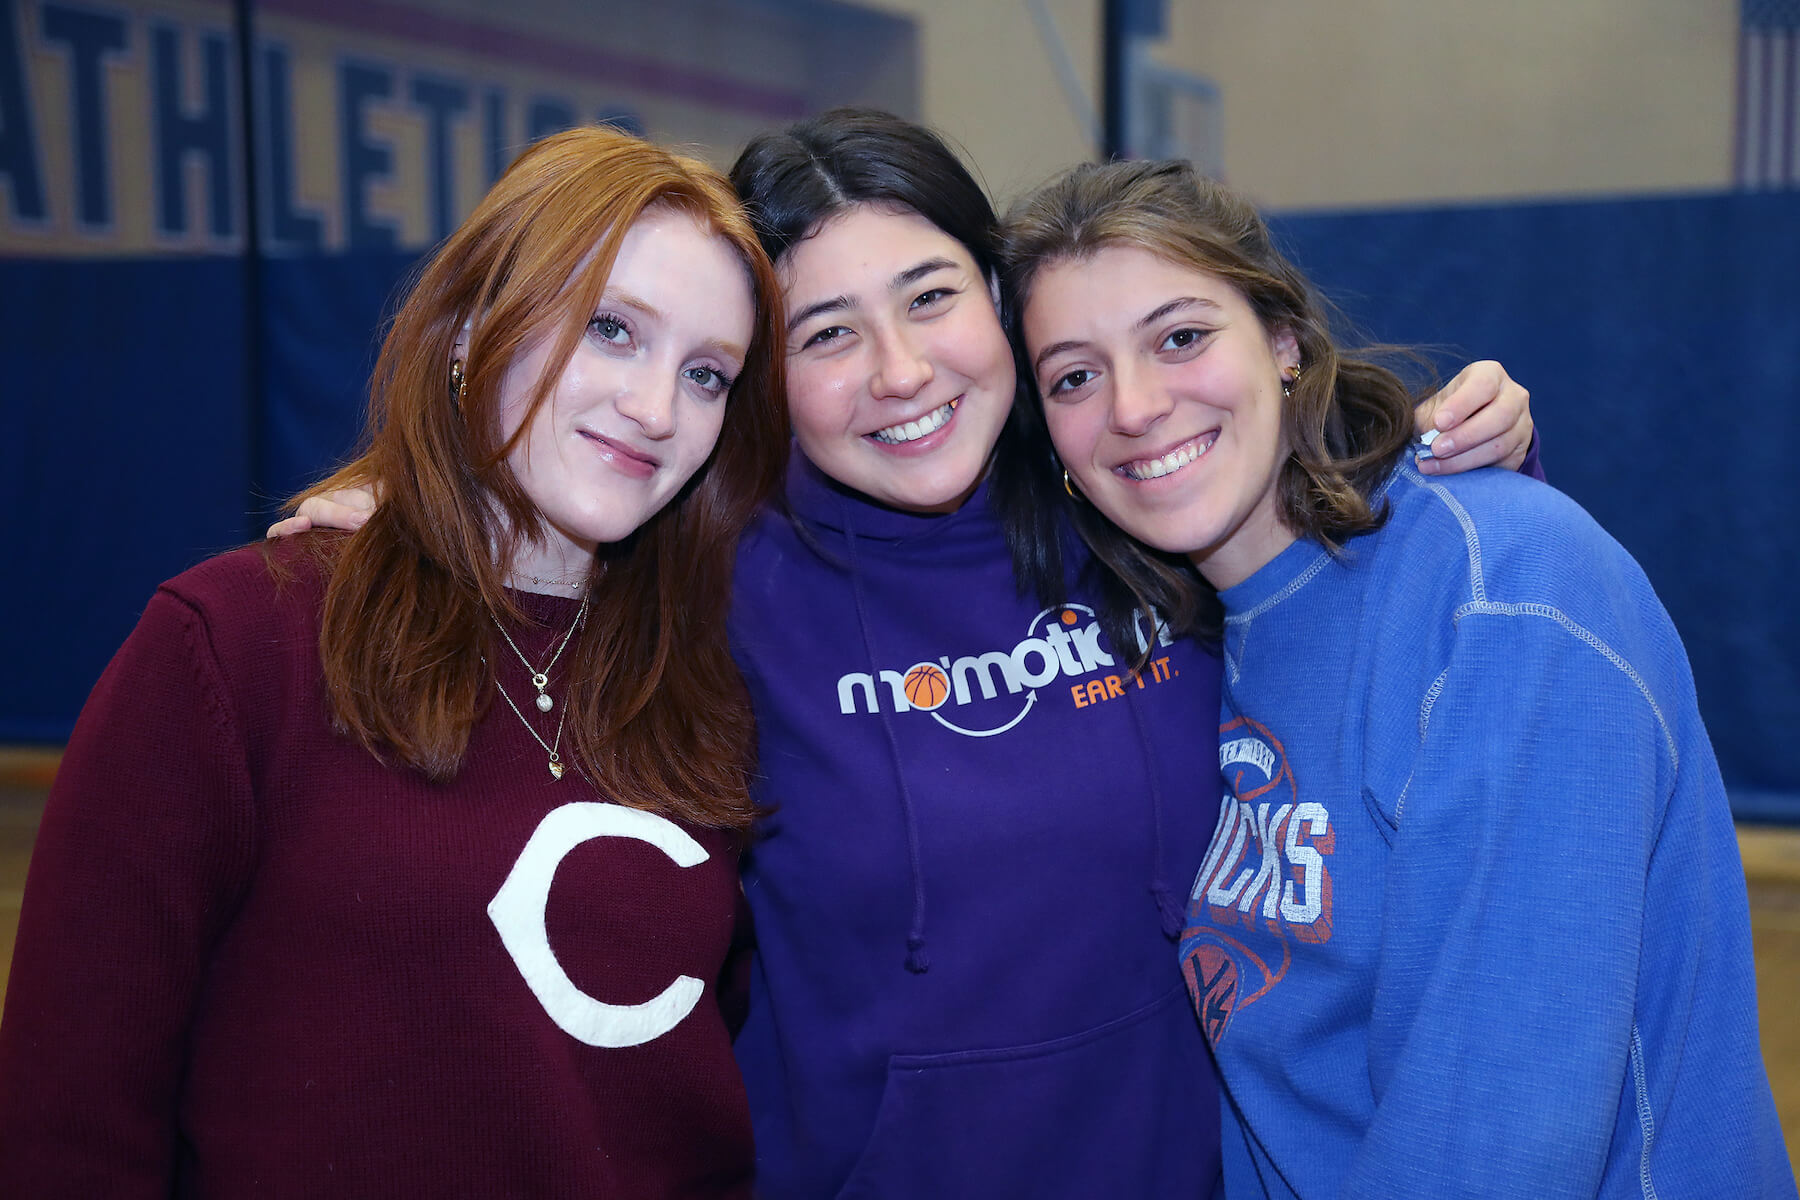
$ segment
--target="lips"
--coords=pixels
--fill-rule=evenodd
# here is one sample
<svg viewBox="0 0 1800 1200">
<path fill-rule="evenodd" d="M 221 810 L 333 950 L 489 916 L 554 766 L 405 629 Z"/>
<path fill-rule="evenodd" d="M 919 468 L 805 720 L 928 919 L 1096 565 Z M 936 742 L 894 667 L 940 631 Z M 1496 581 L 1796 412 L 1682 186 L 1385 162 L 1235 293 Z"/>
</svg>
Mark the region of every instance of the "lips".
<svg viewBox="0 0 1800 1200">
<path fill-rule="evenodd" d="M 958 397 L 912 421 L 900 422 L 867 435 L 877 441 L 890 445 L 903 445 L 928 436 L 944 426 L 961 402 L 962 398 Z"/>
<path fill-rule="evenodd" d="M 661 466 L 661 461 L 655 456 L 602 434 L 583 430 L 580 435 L 599 451 L 602 459 L 625 475 L 640 479 L 649 478 Z"/>
<path fill-rule="evenodd" d="M 1218 430 L 1214 429 L 1183 441 L 1159 455 L 1132 460 L 1114 468 L 1115 473 L 1137 482 L 1145 482 L 1166 477 L 1188 467 L 1205 455 L 1217 440 Z"/>
</svg>

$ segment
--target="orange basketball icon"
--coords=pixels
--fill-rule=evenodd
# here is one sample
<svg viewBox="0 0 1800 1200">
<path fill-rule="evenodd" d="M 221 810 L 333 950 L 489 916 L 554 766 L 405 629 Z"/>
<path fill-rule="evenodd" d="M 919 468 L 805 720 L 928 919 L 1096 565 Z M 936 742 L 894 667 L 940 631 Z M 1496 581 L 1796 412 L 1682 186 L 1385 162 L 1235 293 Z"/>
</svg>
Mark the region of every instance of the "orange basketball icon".
<svg viewBox="0 0 1800 1200">
<path fill-rule="evenodd" d="M 914 708 L 926 711 L 934 710 L 944 703 L 949 693 L 949 680 L 943 669 L 934 663 L 922 662 L 909 669 L 903 678 L 903 691 L 907 700 Z"/>
</svg>

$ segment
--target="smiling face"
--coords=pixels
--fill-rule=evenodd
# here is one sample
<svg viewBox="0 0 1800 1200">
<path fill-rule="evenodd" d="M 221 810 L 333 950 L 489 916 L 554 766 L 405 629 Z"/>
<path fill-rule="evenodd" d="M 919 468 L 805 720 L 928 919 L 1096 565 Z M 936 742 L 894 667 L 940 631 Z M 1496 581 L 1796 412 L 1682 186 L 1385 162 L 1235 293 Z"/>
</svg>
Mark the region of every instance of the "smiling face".
<svg viewBox="0 0 1800 1200">
<path fill-rule="evenodd" d="M 915 212 L 859 204 L 831 218 L 791 250 L 778 266 L 790 315 L 787 340 L 789 413 L 796 439 L 807 458 L 833 479 L 885 505 L 910 511 L 942 512 L 956 509 L 979 484 L 1009 411 L 1015 387 L 1014 367 L 989 284 L 964 246 Z"/>
<path fill-rule="evenodd" d="M 728 390 L 744 364 L 756 314 L 749 272 L 731 244 L 682 211 L 652 207 L 625 232 L 600 302 L 567 365 L 505 461 L 547 525 L 547 545 L 522 547 L 514 573 L 560 578 L 584 575 L 597 544 L 623 540 L 670 501 L 710 456 L 721 429 Z M 510 364 L 503 379 L 499 413 L 502 439 L 511 438 L 524 421 L 534 392 L 544 377 L 553 341 L 552 330 L 540 330 Z"/>
<path fill-rule="evenodd" d="M 1188 555 L 1214 587 L 1222 589 L 1243 581 L 1295 540 L 1280 518 L 1276 485 L 1287 450 L 1282 431 L 1283 378 L 1292 376 L 1300 358 L 1292 333 L 1267 331 L 1241 293 L 1223 280 L 1132 246 L 1107 246 L 1085 259 L 1062 259 L 1038 270 L 1023 316 L 1025 340 L 1057 453 L 1086 498 L 1119 527 L 1153 548 Z"/>
</svg>

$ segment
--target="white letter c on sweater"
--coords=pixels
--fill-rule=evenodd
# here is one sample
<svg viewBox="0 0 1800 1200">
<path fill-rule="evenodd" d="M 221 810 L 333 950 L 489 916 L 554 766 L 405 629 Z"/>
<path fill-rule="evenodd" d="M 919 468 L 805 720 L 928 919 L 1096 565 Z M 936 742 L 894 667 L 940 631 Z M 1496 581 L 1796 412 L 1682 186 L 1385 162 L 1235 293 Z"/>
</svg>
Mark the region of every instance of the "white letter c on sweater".
<svg viewBox="0 0 1800 1200">
<path fill-rule="evenodd" d="M 525 981 L 556 1026 L 590 1047 L 624 1048 L 651 1041 L 675 1027 L 688 1015 L 703 993 L 703 982 L 687 975 L 679 976 L 653 999 L 637 1005 L 609 1005 L 581 991 L 560 966 L 547 940 L 546 911 L 551 883 L 562 860 L 579 844 L 603 836 L 628 837 L 653 845 L 684 869 L 706 861 L 709 855 L 692 837 L 664 817 L 606 802 L 576 802 L 552 810 L 540 823 L 486 911 Z"/>
</svg>

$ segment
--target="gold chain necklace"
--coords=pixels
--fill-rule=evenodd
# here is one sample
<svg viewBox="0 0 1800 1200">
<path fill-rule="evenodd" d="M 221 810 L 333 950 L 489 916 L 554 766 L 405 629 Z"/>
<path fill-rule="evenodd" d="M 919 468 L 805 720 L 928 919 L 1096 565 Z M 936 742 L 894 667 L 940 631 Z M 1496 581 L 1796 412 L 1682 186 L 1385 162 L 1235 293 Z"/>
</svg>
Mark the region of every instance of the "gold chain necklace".
<svg viewBox="0 0 1800 1200">
<path fill-rule="evenodd" d="M 496 687 L 506 702 L 533 738 L 548 753 L 548 768 L 553 780 L 561 780 L 566 767 L 560 759 L 559 748 L 567 713 L 566 707 L 559 720 L 554 741 L 547 744 L 531 724 L 500 682 L 496 671 L 495 680 Z M 481 662 L 486 666 L 485 656 L 481 656 Z"/>
<path fill-rule="evenodd" d="M 537 692 L 535 704 L 539 712 L 548 713 L 554 706 L 554 700 L 545 692 L 549 679 L 548 674 L 571 640 L 574 632 L 582 625 L 588 608 L 589 597 L 584 595 L 574 620 L 550 659 L 541 670 L 536 669 L 519 649 L 497 616 L 489 612 L 491 617 L 507 643 L 530 675 L 531 681 Z"/>
</svg>

